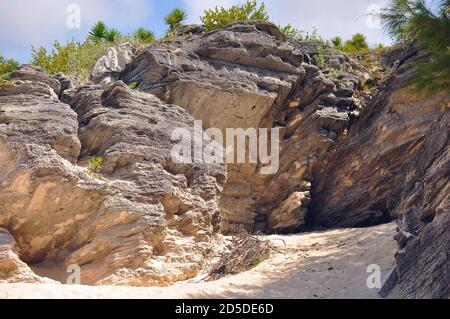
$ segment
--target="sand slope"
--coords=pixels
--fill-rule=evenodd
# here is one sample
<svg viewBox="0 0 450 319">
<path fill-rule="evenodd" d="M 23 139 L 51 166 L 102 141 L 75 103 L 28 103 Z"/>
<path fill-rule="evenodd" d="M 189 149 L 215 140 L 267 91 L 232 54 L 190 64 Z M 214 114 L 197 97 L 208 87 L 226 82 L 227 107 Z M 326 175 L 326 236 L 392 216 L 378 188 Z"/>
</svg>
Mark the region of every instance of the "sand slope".
<svg viewBox="0 0 450 319">
<path fill-rule="evenodd" d="M 133 287 L 97 287 L 41 284 L 0 284 L 0 298 L 379 298 L 375 289 L 368 289 L 366 282 L 368 276 L 367 267 L 371 264 L 379 264 L 384 276 L 393 266 L 396 245 L 392 237 L 395 231 L 395 224 L 388 224 L 375 227 L 360 229 L 344 229 L 285 236 L 278 235 L 268 236 L 282 253 L 274 253 L 271 257 L 250 271 L 211 282 L 203 282 L 198 278 L 168 287 L 137 288 Z"/>
</svg>

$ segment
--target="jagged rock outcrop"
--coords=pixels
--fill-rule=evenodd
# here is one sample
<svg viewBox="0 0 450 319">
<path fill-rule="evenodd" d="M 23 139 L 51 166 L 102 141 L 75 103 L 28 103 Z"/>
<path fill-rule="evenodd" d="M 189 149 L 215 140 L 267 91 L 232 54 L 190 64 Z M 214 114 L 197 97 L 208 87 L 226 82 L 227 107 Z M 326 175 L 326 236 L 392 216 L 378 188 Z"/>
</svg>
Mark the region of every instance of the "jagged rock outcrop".
<svg viewBox="0 0 450 319">
<path fill-rule="evenodd" d="M 63 267 L 72 264 L 81 266 L 83 284 L 101 284 L 161 285 L 195 276 L 215 246 L 220 247 L 215 241 L 219 226 L 218 199 L 226 176 L 225 168 L 219 165 L 187 164 L 179 165 L 172 162 L 171 153 L 174 145 L 170 134 L 175 127 L 193 131 L 193 119 L 179 107 L 165 104 L 153 96 L 131 90 L 120 81 L 104 89 L 99 86 L 86 86 L 63 92 L 63 99 L 73 107 L 59 101 L 60 83 L 46 76 L 41 70 L 26 65 L 10 75 L 13 84 L 0 89 L 0 164 L 2 171 L 0 178 L 0 226 L 8 230 L 15 239 L 21 259 L 26 263 L 55 262 Z M 102 157 L 104 164 L 95 172 L 87 168 L 87 161 L 93 156 Z"/>
<path fill-rule="evenodd" d="M 435 214 L 449 213 L 450 201 L 448 197 L 449 187 L 449 114 L 442 106 L 444 95 L 424 98 L 423 96 L 411 94 L 407 89 L 410 79 L 416 74 L 414 69 L 410 67 L 411 63 L 423 57 L 419 51 L 413 50 L 409 59 L 401 63 L 399 68 L 391 77 L 375 98 L 367 106 L 361 116 L 328 155 L 324 164 L 316 174 L 316 181 L 313 185 L 313 201 L 314 213 L 310 216 L 312 222 L 324 226 L 366 226 L 383 222 L 402 215 L 407 208 L 414 206 L 433 210 Z"/>
<path fill-rule="evenodd" d="M 183 107 L 198 120 L 202 120 L 205 129 L 213 127 L 223 131 L 227 128 L 264 128 L 281 127 L 281 168 L 273 177 L 260 174 L 261 165 L 228 165 L 228 180 L 222 196 L 221 207 L 224 220 L 222 231 L 232 231 L 241 226 L 251 230 L 258 228 L 267 229 L 267 218 L 276 207 L 295 192 L 306 192 L 311 170 L 314 165 L 347 127 L 353 110 L 359 106 L 352 95 L 365 80 L 360 76 L 365 72 L 358 73 L 345 69 L 345 59 L 342 55 L 342 75 L 334 80 L 323 74 L 319 68 L 312 63 L 317 52 L 309 52 L 300 45 L 296 48 L 275 25 L 263 22 L 238 22 L 219 30 L 195 36 L 191 35 L 168 41 L 160 41 L 149 46 L 126 67 L 121 78 L 127 83 L 137 82 L 140 90 L 152 93 L 167 102 Z M 293 224 L 292 221 L 280 221 L 288 229 L 294 229 L 303 224 L 297 221 Z"/>
<path fill-rule="evenodd" d="M 91 79 L 95 84 L 106 85 L 110 84 L 113 82 L 117 81 L 122 71 L 123 71 L 127 64 L 131 62 L 134 57 L 134 52 L 132 44 L 127 42 L 117 46 L 106 48 L 105 55 L 100 58 L 96 63 L 92 69 L 91 74 Z"/>
</svg>

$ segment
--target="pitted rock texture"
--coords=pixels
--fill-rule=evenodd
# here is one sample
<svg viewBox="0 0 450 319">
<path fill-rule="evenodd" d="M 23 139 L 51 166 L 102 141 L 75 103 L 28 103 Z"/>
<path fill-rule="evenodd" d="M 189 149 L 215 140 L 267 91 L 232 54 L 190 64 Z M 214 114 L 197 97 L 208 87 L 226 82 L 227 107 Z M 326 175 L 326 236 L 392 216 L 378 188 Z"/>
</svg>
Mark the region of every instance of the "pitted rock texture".
<svg viewBox="0 0 450 319">
<path fill-rule="evenodd" d="M 219 128 L 224 132 L 226 128 L 281 128 L 281 168 L 275 176 L 263 176 L 260 172 L 261 165 L 228 165 L 228 180 L 220 203 L 224 220 L 222 227 L 223 232 L 234 231 L 238 228 L 274 230 L 267 227 L 267 219 L 272 211 L 293 193 L 308 191 L 303 186 L 308 184 L 311 168 L 329 148 L 340 133 L 344 131 L 349 123 L 352 111 L 359 105 L 352 95 L 364 81 L 363 72 L 348 72 L 335 81 L 324 75 L 318 67 L 312 64 L 314 53 L 302 52 L 303 47 L 296 48 L 273 24 L 262 22 L 237 22 L 219 30 L 192 36 L 188 35 L 174 40 L 160 41 L 149 46 L 126 67 L 121 78 L 127 83 L 137 82 L 140 90 L 153 93 L 165 101 L 184 107 L 196 120 L 202 120 L 204 128 Z M 295 229 L 304 223 L 285 221 L 286 229 Z"/>
<path fill-rule="evenodd" d="M 0 195 L 0 227 L 7 229 L 16 240 L 21 259 L 26 263 L 55 262 L 64 267 L 73 263 L 82 267 L 82 282 L 88 284 L 162 285 L 195 276 L 214 247 L 219 247 L 220 237 L 216 237 L 220 221 L 218 209 L 219 194 L 226 177 L 225 167 L 217 165 L 177 165 L 171 162 L 172 139 L 171 132 L 175 128 L 193 129 L 193 119 L 181 108 L 163 103 L 152 95 L 133 91 L 120 81 L 105 89 L 98 86 L 87 86 L 63 92 L 63 97 L 74 109 L 58 100 L 60 84 L 36 68 L 25 66 L 12 74 L 11 80 L 15 83 L 0 90 L 0 101 L 3 111 L 0 115 L 0 164 L 2 168 Z M 104 162 L 101 171 L 95 173 L 86 168 L 87 162 L 93 156 L 103 156 Z"/>
</svg>

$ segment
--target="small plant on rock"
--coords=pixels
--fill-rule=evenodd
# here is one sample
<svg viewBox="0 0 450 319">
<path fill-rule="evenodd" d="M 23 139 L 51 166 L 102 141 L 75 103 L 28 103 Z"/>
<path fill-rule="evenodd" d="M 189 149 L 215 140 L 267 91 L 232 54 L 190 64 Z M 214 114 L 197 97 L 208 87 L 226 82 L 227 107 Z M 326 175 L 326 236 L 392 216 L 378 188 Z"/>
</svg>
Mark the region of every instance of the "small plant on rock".
<svg viewBox="0 0 450 319">
<path fill-rule="evenodd" d="M 137 88 L 138 84 L 137 82 L 132 82 L 128 84 L 128 87 L 133 90 Z"/>
<path fill-rule="evenodd" d="M 287 25 L 283 27 L 279 26 L 280 31 L 284 33 L 288 39 L 297 40 L 302 40 L 303 38 L 303 31 L 300 31 L 302 30 L 296 28 L 290 24 Z"/>
<path fill-rule="evenodd" d="M 89 166 L 88 167 L 89 172 L 94 173 L 100 173 L 104 163 L 104 157 L 102 156 L 96 156 L 92 158 L 91 158 L 88 163 Z"/>
</svg>

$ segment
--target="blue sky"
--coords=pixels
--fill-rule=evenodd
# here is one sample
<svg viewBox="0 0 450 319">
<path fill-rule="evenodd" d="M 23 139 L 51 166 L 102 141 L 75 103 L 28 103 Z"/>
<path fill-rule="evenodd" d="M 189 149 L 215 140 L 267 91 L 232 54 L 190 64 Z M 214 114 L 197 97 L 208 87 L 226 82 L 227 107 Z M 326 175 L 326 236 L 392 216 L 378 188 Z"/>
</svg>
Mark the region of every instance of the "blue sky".
<svg viewBox="0 0 450 319">
<path fill-rule="evenodd" d="M 200 23 L 199 17 L 205 9 L 217 6 L 229 6 L 237 3 L 241 3 L 245 0 L 63 0 L 0 0 L 0 54 L 8 58 L 13 58 L 23 63 L 28 62 L 30 58 L 31 46 L 43 46 L 50 49 L 55 40 L 65 42 L 71 39 L 84 40 L 91 25 L 101 19 L 110 26 L 118 29 L 123 33 L 129 33 L 141 26 L 152 30 L 159 35 L 163 34 L 166 28 L 162 18 L 175 7 L 181 7 L 189 13 L 189 23 Z M 346 39 L 356 32 L 364 33 L 371 44 L 381 43 L 388 44 L 389 40 L 367 15 L 368 10 L 379 7 L 384 7 L 389 0 L 265 0 L 266 6 L 272 21 L 278 24 L 285 25 L 289 23 L 305 31 L 310 31 L 316 28 L 326 39 L 338 35 Z M 68 28 L 66 22 L 68 17 L 67 8 L 71 4 L 78 4 L 81 10 L 81 24 L 79 29 Z"/>
</svg>

